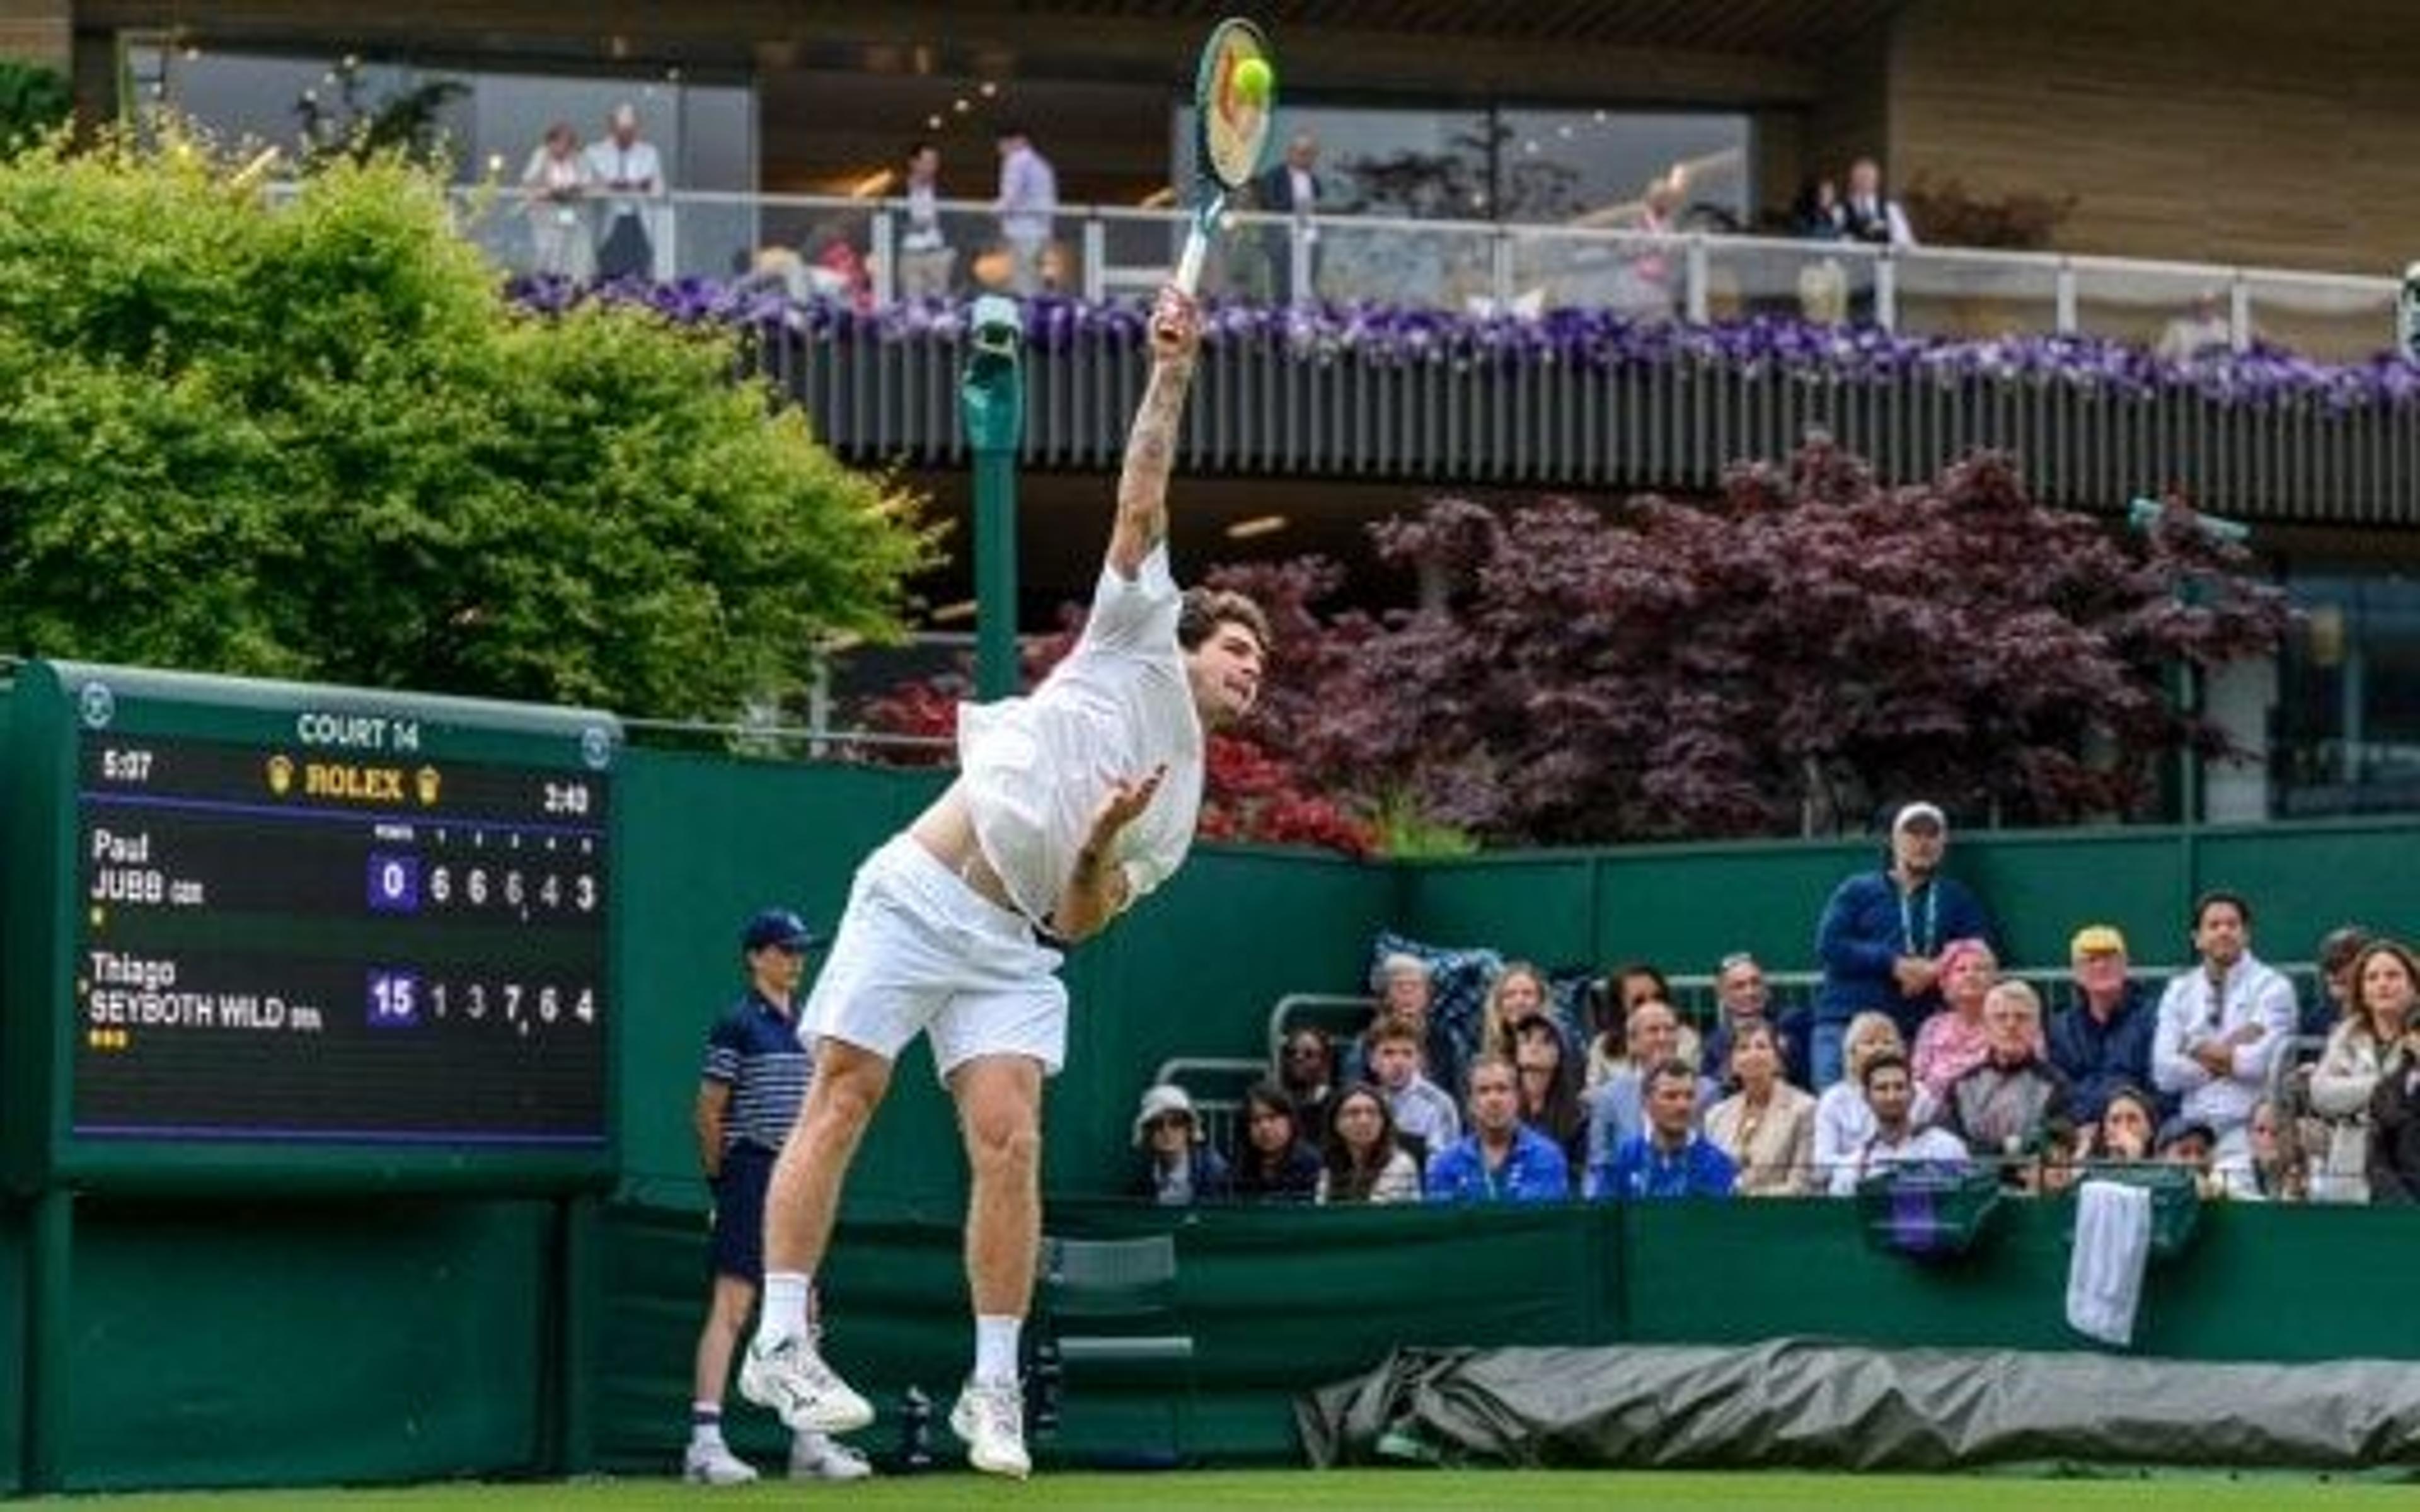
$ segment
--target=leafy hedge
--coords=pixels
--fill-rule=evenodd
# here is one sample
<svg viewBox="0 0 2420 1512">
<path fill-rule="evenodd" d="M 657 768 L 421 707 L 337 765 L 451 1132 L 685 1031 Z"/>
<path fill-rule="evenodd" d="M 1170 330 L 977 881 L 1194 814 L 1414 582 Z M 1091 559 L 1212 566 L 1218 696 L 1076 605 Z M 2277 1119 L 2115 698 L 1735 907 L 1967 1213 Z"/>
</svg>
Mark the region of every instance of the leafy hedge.
<svg viewBox="0 0 2420 1512">
<path fill-rule="evenodd" d="M 537 316 L 506 302 L 496 272 L 450 227 L 440 183 L 395 162 L 334 165 L 280 206 L 199 145 L 175 140 L 157 151 L 115 145 L 83 156 L 40 147 L 0 167 L 0 650 L 612 706 L 632 715 L 720 717 L 802 687 L 819 638 L 897 636 L 904 580 L 929 562 L 934 543 L 913 500 L 840 466 L 809 436 L 803 417 L 736 378 L 732 338 L 624 307 Z"/>
</svg>

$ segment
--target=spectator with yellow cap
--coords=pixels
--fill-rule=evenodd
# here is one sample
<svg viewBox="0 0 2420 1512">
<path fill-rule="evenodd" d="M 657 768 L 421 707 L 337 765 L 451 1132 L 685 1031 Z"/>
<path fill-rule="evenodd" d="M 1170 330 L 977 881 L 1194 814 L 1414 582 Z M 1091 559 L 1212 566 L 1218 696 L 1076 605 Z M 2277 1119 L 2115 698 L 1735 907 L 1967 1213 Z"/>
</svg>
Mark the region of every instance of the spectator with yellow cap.
<svg viewBox="0 0 2420 1512">
<path fill-rule="evenodd" d="M 2151 1059 L 2158 1012 L 2144 985 L 2132 979 L 2126 940 L 2118 928 L 2096 922 L 2077 930 L 2071 940 L 2071 969 L 2075 990 L 2072 1005 L 2054 1017 L 2048 1028 L 2048 1058 L 2073 1085 L 2076 1117 L 2081 1122 L 2097 1123 L 2111 1094 L 2121 1088 L 2147 1088 L 2152 1085 Z M 2174 1098 L 2167 1097 L 2157 1111 L 2163 1118 L 2176 1111 Z"/>
</svg>

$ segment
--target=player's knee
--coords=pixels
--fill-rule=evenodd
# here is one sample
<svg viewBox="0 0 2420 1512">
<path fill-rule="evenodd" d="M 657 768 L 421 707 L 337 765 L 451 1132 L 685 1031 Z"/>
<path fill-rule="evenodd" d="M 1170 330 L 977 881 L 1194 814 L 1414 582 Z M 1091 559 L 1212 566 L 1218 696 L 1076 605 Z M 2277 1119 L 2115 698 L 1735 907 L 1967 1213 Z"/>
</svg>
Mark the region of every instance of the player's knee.
<svg viewBox="0 0 2420 1512">
<path fill-rule="evenodd" d="M 972 1160 L 994 1170 L 1014 1171 L 1034 1167 L 1039 1162 L 1041 1139 L 1035 1121 L 1021 1110 L 998 1110 L 970 1119 L 967 1135 Z"/>
<path fill-rule="evenodd" d="M 861 1131 L 871 1119 L 887 1088 L 887 1068 L 878 1062 L 843 1061 L 819 1067 L 810 1093 L 810 1117 L 817 1114 L 849 1131 Z"/>
</svg>

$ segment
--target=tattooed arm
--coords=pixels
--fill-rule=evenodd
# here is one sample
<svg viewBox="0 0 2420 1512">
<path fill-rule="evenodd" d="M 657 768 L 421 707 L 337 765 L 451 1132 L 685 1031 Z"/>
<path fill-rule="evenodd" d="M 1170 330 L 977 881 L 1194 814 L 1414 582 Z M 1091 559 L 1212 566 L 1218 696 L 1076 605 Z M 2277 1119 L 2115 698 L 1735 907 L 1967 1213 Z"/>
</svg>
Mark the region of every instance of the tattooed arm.
<svg viewBox="0 0 2420 1512">
<path fill-rule="evenodd" d="M 1192 301 L 1170 287 L 1161 292 L 1149 321 L 1154 367 L 1127 442 L 1120 479 L 1116 518 L 1108 552 L 1109 563 L 1122 579 L 1134 579 L 1144 559 L 1164 540 L 1168 528 L 1166 496 L 1178 424 L 1191 378 L 1199 339 L 1198 312 Z"/>
</svg>

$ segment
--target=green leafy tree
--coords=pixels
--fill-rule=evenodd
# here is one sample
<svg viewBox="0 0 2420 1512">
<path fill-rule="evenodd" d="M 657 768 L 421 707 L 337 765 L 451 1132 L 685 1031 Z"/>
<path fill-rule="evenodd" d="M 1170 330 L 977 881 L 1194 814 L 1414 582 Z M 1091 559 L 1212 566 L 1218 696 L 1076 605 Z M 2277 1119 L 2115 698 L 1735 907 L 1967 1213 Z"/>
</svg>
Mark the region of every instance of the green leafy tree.
<svg viewBox="0 0 2420 1512">
<path fill-rule="evenodd" d="M 507 306 L 495 270 L 450 229 L 440 182 L 395 161 L 331 163 L 277 208 L 200 147 L 175 139 L 154 153 L 115 145 L 81 157 L 39 148 L 0 172 L 0 649 L 24 653 L 612 706 L 633 715 L 721 718 L 802 689 L 825 638 L 896 639 L 904 580 L 929 562 L 934 542 L 911 498 L 841 467 L 759 386 L 739 380 L 730 338 L 622 308 L 536 317 Z"/>
<path fill-rule="evenodd" d="M 72 97 L 66 78 L 52 68 L 18 59 L 0 58 L 0 156 L 5 156 L 41 140 L 67 123 L 72 109 Z"/>
</svg>

